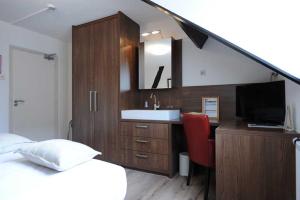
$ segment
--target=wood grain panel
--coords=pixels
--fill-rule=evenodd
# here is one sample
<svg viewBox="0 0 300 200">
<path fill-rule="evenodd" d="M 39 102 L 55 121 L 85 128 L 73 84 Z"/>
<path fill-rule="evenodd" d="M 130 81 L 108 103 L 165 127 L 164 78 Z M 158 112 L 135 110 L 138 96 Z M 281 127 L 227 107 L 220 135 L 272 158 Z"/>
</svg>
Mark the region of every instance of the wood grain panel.
<svg viewBox="0 0 300 200">
<path fill-rule="evenodd" d="M 95 119 L 94 130 L 96 149 L 97 150 L 102 152 L 103 159 L 110 160 L 110 156 L 108 154 L 111 150 L 111 145 L 117 140 L 118 134 L 118 120 L 119 112 L 118 108 L 119 104 L 118 100 L 119 90 L 119 56 L 118 18 L 115 17 L 92 25 L 93 31 L 93 42 L 94 56 L 93 63 L 95 80 L 94 89 L 97 93 L 97 109 L 95 113 Z"/>
<path fill-rule="evenodd" d="M 72 139 L 75 141 L 86 144 L 94 148 L 93 125 L 93 113 L 90 112 L 89 92 L 93 83 L 92 81 L 93 73 L 93 69 L 90 61 L 92 52 L 91 47 L 91 27 L 73 27 L 72 33 L 73 33 L 72 57 L 73 61 L 72 72 L 72 103 L 73 113 L 72 111 L 73 126 Z"/>
<path fill-rule="evenodd" d="M 121 134 L 124 135 L 133 137 L 142 137 L 151 138 L 164 139 L 168 139 L 169 137 L 169 125 L 167 124 L 153 123 L 149 123 L 129 122 L 121 122 Z"/>
<path fill-rule="evenodd" d="M 149 138 L 139 137 L 135 137 L 121 136 L 122 138 L 122 142 L 121 147 L 124 149 L 139 151 L 151 153 L 163 154 L 168 155 L 169 153 L 169 147 L 168 140 L 159 139 Z"/>
<path fill-rule="evenodd" d="M 119 12 L 120 27 L 120 94 L 119 99 L 120 97 L 120 110 L 129 109 L 133 109 L 138 107 L 139 101 L 137 90 L 138 90 L 138 49 L 140 34 L 140 30 L 139 25 L 125 15 Z"/>
<path fill-rule="evenodd" d="M 77 26 L 73 28 L 73 112 L 73 118 L 74 122 L 73 133 L 75 140 L 86 144 L 103 153 L 103 155 L 99 158 L 116 163 L 122 162 L 119 143 L 119 122 L 120 108 L 129 108 L 136 105 L 139 99 L 135 97 L 137 89 L 137 63 L 138 57 L 137 52 L 137 48 L 139 40 L 139 25 L 120 12 L 117 14 Z M 92 106 L 92 111 L 90 111 L 88 91 L 97 91 L 96 99 L 92 98 L 92 103 L 97 107 Z"/>
<path fill-rule="evenodd" d="M 226 120 L 235 119 L 235 101 L 236 103 L 235 95 L 235 91 L 236 85 L 222 85 L 220 86 L 198 86 L 188 87 L 176 88 L 161 90 L 142 90 L 139 92 L 140 98 L 139 108 L 143 108 L 145 100 L 149 102 L 151 109 L 153 105 L 153 101 L 149 98 L 152 92 L 156 94 L 160 102 L 161 108 L 177 108 L 182 110 L 182 112 L 201 112 L 202 102 L 202 96 L 220 96 L 220 120 Z"/>
<path fill-rule="evenodd" d="M 143 152 L 128 150 L 124 152 L 124 157 L 125 165 L 131 167 L 137 168 L 145 170 L 149 170 L 162 173 L 167 173 L 169 168 L 168 163 L 168 157 L 167 155 L 155 154 Z"/>
<path fill-rule="evenodd" d="M 172 87 L 177 88 L 181 88 L 182 86 L 182 40 L 172 40 Z"/>
<path fill-rule="evenodd" d="M 216 157 L 217 199 L 222 200 L 253 200 L 264 200 L 268 199 L 277 200 L 291 200 L 295 199 L 295 152 L 294 147 L 291 141 L 294 136 L 290 134 L 268 131 L 269 133 L 259 130 L 232 129 L 223 127 L 217 130 L 216 139 Z"/>
</svg>

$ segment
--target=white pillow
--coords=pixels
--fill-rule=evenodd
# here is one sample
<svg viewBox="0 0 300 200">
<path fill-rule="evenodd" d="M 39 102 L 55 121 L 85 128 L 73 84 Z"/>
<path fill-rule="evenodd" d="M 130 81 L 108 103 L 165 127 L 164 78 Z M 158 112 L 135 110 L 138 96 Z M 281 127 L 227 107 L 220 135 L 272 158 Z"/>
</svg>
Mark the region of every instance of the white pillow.
<svg viewBox="0 0 300 200">
<path fill-rule="evenodd" d="M 22 136 L 16 135 L 17 134 L 4 133 L 0 133 L 0 154 L 2 154 L 16 151 L 17 150 L 24 145 L 30 143 L 31 143 L 34 142 L 29 139 Z"/>
<path fill-rule="evenodd" d="M 20 153 L 27 159 L 34 163 L 53 169 L 59 171 L 64 171 L 73 167 L 80 164 L 90 160 L 97 155 L 101 155 L 101 153 L 96 151 L 89 147 L 83 144 L 67 140 L 59 139 L 55 139 L 51 140 L 48 140 L 40 142 L 33 143 L 25 147 L 20 148 L 17 152 Z"/>
</svg>

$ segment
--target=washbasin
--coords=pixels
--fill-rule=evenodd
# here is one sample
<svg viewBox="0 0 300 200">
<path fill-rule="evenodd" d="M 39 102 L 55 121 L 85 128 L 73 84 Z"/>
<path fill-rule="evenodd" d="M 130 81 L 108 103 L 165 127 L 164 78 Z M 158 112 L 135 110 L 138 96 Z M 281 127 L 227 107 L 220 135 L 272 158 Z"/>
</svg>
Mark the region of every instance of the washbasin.
<svg viewBox="0 0 300 200">
<path fill-rule="evenodd" d="M 180 116 L 180 110 L 122 110 L 121 113 L 121 118 L 124 119 L 128 119 L 147 120 L 170 120 L 168 121 L 175 120 L 179 120 Z"/>
</svg>

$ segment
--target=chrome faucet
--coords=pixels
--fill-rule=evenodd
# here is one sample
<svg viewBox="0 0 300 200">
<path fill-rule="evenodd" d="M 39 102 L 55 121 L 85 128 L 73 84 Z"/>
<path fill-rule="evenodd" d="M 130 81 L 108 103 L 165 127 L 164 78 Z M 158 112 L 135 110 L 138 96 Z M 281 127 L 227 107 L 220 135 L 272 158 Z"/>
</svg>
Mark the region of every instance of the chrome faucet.
<svg viewBox="0 0 300 200">
<path fill-rule="evenodd" d="M 154 100 L 153 109 L 156 110 L 160 108 L 160 104 L 158 100 L 157 102 L 157 98 L 155 94 L 153 93 L 151 93 L 150 98 L 151 99 L 153 99 Z"/>
</svg>

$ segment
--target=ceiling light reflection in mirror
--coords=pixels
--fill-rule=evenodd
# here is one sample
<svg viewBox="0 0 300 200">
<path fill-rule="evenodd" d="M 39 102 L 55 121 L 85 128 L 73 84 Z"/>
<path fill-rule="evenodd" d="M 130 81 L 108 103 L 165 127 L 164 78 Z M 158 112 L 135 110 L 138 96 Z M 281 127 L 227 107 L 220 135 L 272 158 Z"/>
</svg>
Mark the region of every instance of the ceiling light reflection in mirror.
<svg viewBox="0 0 300 200">
<path fill-rule="evenodd" d="M 166 44 L 156 44 L 158 43 L 154 44 L 145 45 L 145 51 L 151 54 L 159 56 L 165 55 L 171 52 L 171 46 Z"/>
</svg>

